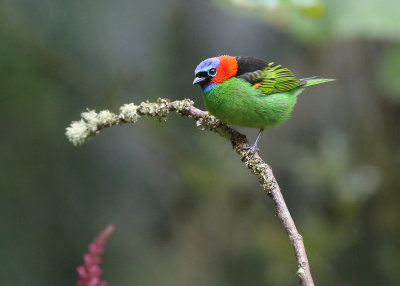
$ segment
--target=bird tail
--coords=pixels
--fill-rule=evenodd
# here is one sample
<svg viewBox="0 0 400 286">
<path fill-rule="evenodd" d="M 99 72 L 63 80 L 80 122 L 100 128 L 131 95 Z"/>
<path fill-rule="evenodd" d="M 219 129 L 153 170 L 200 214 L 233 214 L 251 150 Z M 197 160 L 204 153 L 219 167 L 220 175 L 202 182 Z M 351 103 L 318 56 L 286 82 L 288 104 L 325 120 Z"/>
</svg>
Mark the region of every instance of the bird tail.
<svg viewBox="0 0 400 286">
<path fill-rule="evenodd" d="M 314 76 L 312 77 L 301 79 L 301 83 L 303 83 L 302 87 L 306 87 L 319 84 L 328 82 L 337 80 L 335 79 L 330 79 L 322 78 L 318 76 Z"/>
</svg>

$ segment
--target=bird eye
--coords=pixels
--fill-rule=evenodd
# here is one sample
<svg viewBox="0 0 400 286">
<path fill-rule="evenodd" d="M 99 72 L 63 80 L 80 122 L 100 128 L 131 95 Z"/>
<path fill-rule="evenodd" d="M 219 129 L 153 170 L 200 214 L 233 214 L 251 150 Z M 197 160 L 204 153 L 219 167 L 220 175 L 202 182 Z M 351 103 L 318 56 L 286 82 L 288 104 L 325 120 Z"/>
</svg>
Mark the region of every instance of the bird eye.
<svg viewBox="0 0 400 286">
<path fill-rule="evenodd" d="M 216 69 L 215 68 L 211 68 L 208 72 L 208 75 L 211 76 L 215 76 L 216 74 Z"/>
</svg>

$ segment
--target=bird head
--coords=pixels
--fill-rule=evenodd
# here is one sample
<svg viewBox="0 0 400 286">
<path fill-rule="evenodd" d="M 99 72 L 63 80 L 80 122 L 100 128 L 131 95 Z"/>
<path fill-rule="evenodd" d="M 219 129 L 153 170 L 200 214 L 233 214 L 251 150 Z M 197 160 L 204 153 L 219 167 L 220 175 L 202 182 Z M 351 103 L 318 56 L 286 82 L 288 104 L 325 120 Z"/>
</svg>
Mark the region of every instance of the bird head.
<svg viewBox="0 0 400 286">
<path fill-rule="evenodd" d="M 225 55 L 217 57 L 209 58 L 203 61 L 196 67 L 195 72 L 195 78 L 192 84 L 198 84 L 202 87 L 203 91 L 208 87 L 212 87 L 228 79 L 236 74 L 238 68 L 238 64 L 235 58 L 231 56 Z"/>
</svg>

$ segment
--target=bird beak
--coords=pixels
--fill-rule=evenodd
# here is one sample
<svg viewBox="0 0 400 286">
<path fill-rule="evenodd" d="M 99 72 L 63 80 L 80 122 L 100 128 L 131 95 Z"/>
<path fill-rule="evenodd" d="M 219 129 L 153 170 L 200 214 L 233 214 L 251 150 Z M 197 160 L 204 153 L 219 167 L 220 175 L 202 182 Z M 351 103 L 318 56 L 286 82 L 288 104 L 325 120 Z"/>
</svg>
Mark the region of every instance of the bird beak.
<svg viewBox="0 0 400 286">
<path fill-rule="evenodd" d="M 205 77 L 196 77 L 193 82 L 193 85 L 198 84 L 207 80 L 207 78 Z"/>
</svg>

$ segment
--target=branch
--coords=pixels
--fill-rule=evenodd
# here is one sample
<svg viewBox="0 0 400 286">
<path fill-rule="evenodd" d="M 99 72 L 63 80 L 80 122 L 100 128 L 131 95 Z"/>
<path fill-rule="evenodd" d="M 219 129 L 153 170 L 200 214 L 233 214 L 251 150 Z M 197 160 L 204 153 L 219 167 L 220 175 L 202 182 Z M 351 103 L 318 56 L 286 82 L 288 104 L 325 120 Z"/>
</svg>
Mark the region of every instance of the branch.
<svg viewBox="0 0 400 286">
<path fill-rule="evenodd" d="M 276 209 L 276 213 L 287 233 L 294 250 L 298 265 L 297 275 L 300 281 L 303 286 L 312 286 L 314 285 L 310 271 L 309 265 L 302 237 L 297 230 L 283 197 L 278 184 L 269 165 L 265 163 L 258 153 L 247 150 L 243 150 L 242 147 L 250 144 L 245 136 L 209 114 L 209 113 L 196 108 L 193 101 L 189 99 L 175 101 L 171 102 L 167 99 L 159 99 L 155 103 L 147 102 L 143 102 L 137 106 L 132 103 L 121 106 L 119 115 L 106 110 L 101 111 L 97 113 L 93 110 L 82 113 L 82 120 L 73 122 L 66 130 L 66 135 L 73 145 L 80 145 L 86 142 L 103 128 L 128 123 L 136 123 L 141 116 L 155 117 L 161 121 L 165 121 L 167 115 L 171 112 L 175 112 L 183 116 L 193 118 L 200 129 L 213 131 L 225 138 L 231 141 L 233 147 L 240 156 L 242 161 L 246 166 L 257 178 L 264 190 L 273 199 Z"/>
</svg>

